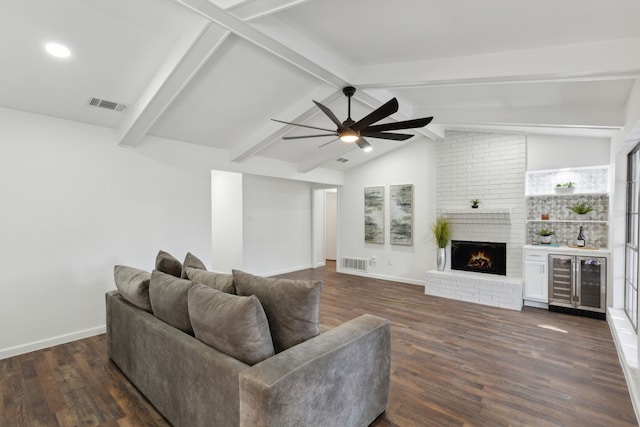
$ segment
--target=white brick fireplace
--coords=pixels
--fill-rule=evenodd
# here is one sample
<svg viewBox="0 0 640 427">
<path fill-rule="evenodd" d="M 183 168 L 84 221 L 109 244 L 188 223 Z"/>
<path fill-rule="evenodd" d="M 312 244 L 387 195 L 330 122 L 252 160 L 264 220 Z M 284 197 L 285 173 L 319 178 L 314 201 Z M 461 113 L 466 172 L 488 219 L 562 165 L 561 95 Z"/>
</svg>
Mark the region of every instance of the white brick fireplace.
<svg viewBox="0 0 640 427">
<path fill-rule="evenodd" d="M 522 248 L 525 241 L 525 202 L 524 189 L 526 166 L 526 139 L 524 135 L 514 135 L 468 132 L 447 132 L 444 140 L 438 143 L 437 190 L 437 213 L 450 219 L 453 226 L 453 240 L 507 243 L 507 277 L 489 274 L 451 271 L 451 249 L 447 248 L 447 264 L 444 272 L 430 271 L 426 274 L 425 293 L 429 294 L 519 310 L 522 306 Z M 471 208 L 471 199 L 480 199 L 480 207 L 476 210 Z"/>
</svg>

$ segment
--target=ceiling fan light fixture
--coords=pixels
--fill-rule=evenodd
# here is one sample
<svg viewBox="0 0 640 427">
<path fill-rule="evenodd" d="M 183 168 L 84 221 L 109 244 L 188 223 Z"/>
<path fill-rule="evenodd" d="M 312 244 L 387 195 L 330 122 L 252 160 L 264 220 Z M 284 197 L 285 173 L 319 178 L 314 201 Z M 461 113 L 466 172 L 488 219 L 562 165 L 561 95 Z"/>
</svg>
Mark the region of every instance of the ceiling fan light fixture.
<svg viewBox="0 0 640 427">
<path fill-rule="evenodd" d="M 343 130 L 340 133 L 339 139 L 343 142 L 347 143 L 351 143 L 356 142 L 359 138 L 359 134 L 358 132 L 348 128 Z"/>
<path fill-rule="evenodd" d="M 356 143 L 363 151 L 368 152 L 372 151 L 372 147 L 370 143 L 363 138 L 360 138 Z"/>
</svg>

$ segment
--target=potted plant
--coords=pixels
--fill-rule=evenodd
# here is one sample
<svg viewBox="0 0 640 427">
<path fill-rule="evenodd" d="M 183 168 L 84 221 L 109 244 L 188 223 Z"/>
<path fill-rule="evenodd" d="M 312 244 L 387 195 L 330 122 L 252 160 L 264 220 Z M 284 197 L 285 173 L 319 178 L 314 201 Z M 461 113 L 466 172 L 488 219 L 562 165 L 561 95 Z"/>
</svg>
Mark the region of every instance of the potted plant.
<svg viewBox="0 0 640 427">
<path fill-rule="evenodd" d="M 549 230 L 543 227 L 536 231 L 535 234 L 539 235 L 541 238 L 541 243 L 544 244 L 550 244 L 551 242 L 551 236 L 555 234 L 555 232 Z"/>
<path fill-rule="evenodd" d="M 575 187 L 575 182 L 568 181 L 570 182 L 562 183 L 558 183 L 555 188 L 556 193 L 571 193 L 574 191 Z"/>
<path fill-rule="evenodd" d="M 479 207 L 480 199 L 472 199 L 471 202 L 472 203 L 471 207 L 473 208 L 477 208 Z"/>
<path fill-rule="evenodd" d="M 431 230 L 438 246 L 437 267 L 438 271 L 443 271 L 446 263 L 446 253 L 445 249 L 451 239 L 452 229 L 450 221 L 444 216 L 440 215 L 432 225 Z"/>
<path fill-rule="evenodd" d="M 587 201 L 575 204 L 575 205 L 567 208 L 571 210 L 571 211 L 579 215 L 584 215 L 589 213 L 593 211 L 594 209 L 595 203 L 591 200 Z"/>
</svg>

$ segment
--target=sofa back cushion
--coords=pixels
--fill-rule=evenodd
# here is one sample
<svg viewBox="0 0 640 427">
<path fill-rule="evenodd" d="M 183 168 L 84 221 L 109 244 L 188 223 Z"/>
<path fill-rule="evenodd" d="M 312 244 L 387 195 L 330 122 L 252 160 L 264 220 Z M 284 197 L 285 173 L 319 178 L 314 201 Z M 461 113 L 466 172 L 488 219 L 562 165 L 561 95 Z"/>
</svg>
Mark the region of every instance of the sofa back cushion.
<svg viewBox="0 0 640 427">
<path fill-rule="evenodd" d="M 191 281 L 174 277 L 174 276 L 154 270 L 151 274 L 149 290 L 150 300 L 154 315 L 165 322 L 187 333 L 192 333 L 193 331 L 189 317 L 188 308 L 188 292 L 192 285 Z"/>
<path fill-rule="evenodd" d="M 182 264 L 181 276 L 180 277 L 184 279 L 188 277 L 187 274 L 187 268 L 191 268 L 203 270 L 206 270 L 206 267 L 202 261 L 190 252 L 189 251 L 186 255 L 184 260 Z"/>
<path fill-rule="evenodd" d="M 152 308 L 149 295 L 149 286 L 151 274 L 148 272 L 128 266 L 116 265 L 114 268 L 114 278 L 116 286 L 120 294 L 125 300 L 138 307 L 152 313 Z"/>
<path fill-rule="evenodd" d="M 268 320 L 276 352 L 281 352 L 319 334 L 318 316 L 320 293 L 322 285 L 322 281 L 266 278 L 252 275 L 238 270 L 233 270 L 234 283 L 236 288 L 237 294 L 245 296 L 254 295 L 260 300 Z"/>
<path fill-rule="evenodd" d="M 156 256 L 155 269 L 161 272 L 180 278 L 182 273 L 182 266 L 181 262 L 174 257 L 168 253 L 160 250 Z"/>
<path fill-rule="evenodd" d="M 232 294 L 236 294 L 234 283 L 233 275 L 229 274 L 217 273 L 195 268 L 189 267 L 186 270 L 188 279 L 194 282 L 201 283 L 220 291 Z"/>
<path fill-rule="evenodd" d="M 217 290 L 205 285 L 196 283 L 188 291 L 188 308 L 195 337 L 214 348 L 247 364 L 252 365 L 274 355 L 274 349 L 267 319 L 264 311 L 258 299 L 254 296 L 241 296 L 233 295 Z"/>
</svg>

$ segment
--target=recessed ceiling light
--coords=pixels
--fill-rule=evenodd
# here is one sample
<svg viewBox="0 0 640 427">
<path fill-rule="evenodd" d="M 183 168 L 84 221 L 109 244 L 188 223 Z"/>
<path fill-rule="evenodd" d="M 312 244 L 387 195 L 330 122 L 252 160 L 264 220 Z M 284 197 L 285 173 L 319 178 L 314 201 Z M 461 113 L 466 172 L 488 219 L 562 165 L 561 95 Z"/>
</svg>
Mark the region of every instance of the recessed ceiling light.
<svg viewBox="0 0 640 427">
<path fill-rule="evenodd" d="M 61 44 L 52 42 L 45 45 L 45 48 L 50 55 L 60 58 L 67 58 L 72 54 L 69 48 Z"/>
</svg>

